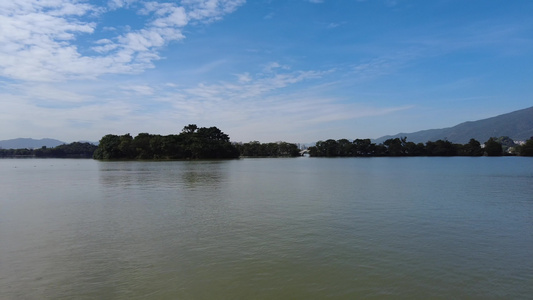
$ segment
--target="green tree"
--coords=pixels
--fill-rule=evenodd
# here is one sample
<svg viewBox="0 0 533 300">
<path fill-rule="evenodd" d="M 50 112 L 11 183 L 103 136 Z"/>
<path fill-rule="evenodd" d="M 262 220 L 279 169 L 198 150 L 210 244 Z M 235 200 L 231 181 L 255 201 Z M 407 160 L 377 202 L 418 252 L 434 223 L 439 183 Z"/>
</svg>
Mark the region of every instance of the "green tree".
<svg viewBox="0 0 533 300">
<path fill-rule="evenodd" d="M 93 157 L 97 159 L 164 159 L 199 158 L 233 158 L 238 157 L 239 153 L 237 149 L 230 141 L 229 136 L 216 127 L 200 128 L 194 124 L 186 125 L 179 135 L 171 135 L 165 136 L 142 133 L 133 138 L 128 134 L 121 136 L 111 135 L 107 135 L 102 138 L 98 147 L 95 152 Z"/>
<path fill-rule="evenodd" d="M 124 135 L 120 136 L 120 142 L 118 146 L 119 151 L 120 151 L 123 158 L 127 158 L 129 159 L 133 158 L 137 155 L 133 146 L 133 138 L 129 133 Z"/>
<path fill-rule="evenodd" d="M 185 126 L 182 131 L 182 133 L 188 134 L 192 134 L 195 133 L 198 128 L 199 127 L 195 124 L 190 124 L 186 126 Z"/>
<path fill-rule="evenodd" d="M 350 156 L 354 156 L 354 148 L 355 148 L 352 142 L 351 142 L 347 139 L 340 139 L 338 140 L 337 141 L 337 147 L 338 151 L 337 156 L 346 157 Z"/>
<path fill-rule="evenodd" d="M 182 136 L 178 135 L 169 135 L 162 137 L 162 148 L 163 154 L 162 154 L 164 158 L 173 159 L 178 159 L 185 158 L 184 145 Z"/>
<path fill-rule="evenodd" d="M 483 155 L 483 150 L 481 146 L 480 142 L 472 138 L 473 139 L 470 139 L 469 143 L 464 145 L 463 146 L 460 151 L 461 156 L 462 155 L 469 156 L 479 156 Z"/>
<path fill-rule="evenodd" d="M 199 128 L 197 131 L 198 136 L 206 140 L 217 141 L 224 142 L 228 142 L 230 141 L 229 136 L 216 127 L 210 127 L 208 128 Z"/>
<path fill-rule="evenodd" d="M 77 158 L 91 158 L 98 147 L 88 142 L 72 142 L 74 143 L 60 145 L 54 148 L 51 148 L 51 157 Z"/>
<path fill-rule="evenodd" d="M 487 156 L 501 156 L 503 153 L 503 149 L 501 144 L 497 142 L 494 138 L 491 137 L 490 139 L 485 142 L 485 146 L 484 149 Z"/>
<path fill-rule="evenodd" d="M 116 159 L 123 158 L 123 153 L 120 151 L 119 146 L 121 141 L 119 136 L 111 134 L 103 136 L 100 142 L 98 147 L 94 153 L 93 157 L 96 159 Z"/>
<path fill-rule="evenodd" d="M 387 149 L 386 153 L 387 153 L 388 156 L 403 156 L 406 154 L 405 147 L 406 141 L 406 137 L 402 137 L 404 138 L 398 138 L 390 139 L 386 140 L 383 144 Z"/>
<path fill-rule="evenodd" d="M 411 156 L 421 156 L 425 155 L 425 147 L 423 143 L 419 143 L 415 144 L 414 142 L 406 142 L 404 147 L 406 155 Z"/>
<path fill-rule="evenodd" d="M 533 136 L 532 138 L 526 141 L 525 144 L 521 145 L 518 149 L 520 155 L 523 156 L 533 156 Z"/>
<path fill-rule="evenodd" d="M 311 157 L 316 157 L 320 156 L 318 152 L 318 150 L 317 146 L 311 146 L 307 149 L 309 153 L 310 158 Z"/>
<path fill-rule="evenodd" d="M 338 145 L 337 141 L 332 139 L 329 139 L 325 141 L 318 141 L 316 144 L 317 152 L 317 156 L 333 157 L 338 156 Z"/>
<path fill-rule="evenodd" d="M 150 145 L 150 142 L 152 138 L 152 135 L 148 133 L 140 133 L 133 139 L 132 143 L 133 147 L 135 150 L 135 158 L 140 159 L 152 159 L 154 158 L 154 154 Z"/>
<path fill-rule="evenodd" d="M 371 143 L 371 139 L 356 139 L 352 142 L 354 146 L 354 156 L 370 156 L 374 155 L 375 149 L 375 144 Z"/>
<path fill-rule="evenodd" d="M 426 154 L 429 156 L 453 156 L 457 155 L 458 151 L 456 146 L 450 142 L 446 140 L 438 140 L 434 142 L 427 141 L 426 146 Z"/>
<path fill-rule="evenodd" d="M 165 146 L 164 139 L 161 135 L 152 135 L 149 144 L 151 153 L 152 153 L 154 159 L 161 159 L 166 157 L 164 147 Z"/>
</svg>

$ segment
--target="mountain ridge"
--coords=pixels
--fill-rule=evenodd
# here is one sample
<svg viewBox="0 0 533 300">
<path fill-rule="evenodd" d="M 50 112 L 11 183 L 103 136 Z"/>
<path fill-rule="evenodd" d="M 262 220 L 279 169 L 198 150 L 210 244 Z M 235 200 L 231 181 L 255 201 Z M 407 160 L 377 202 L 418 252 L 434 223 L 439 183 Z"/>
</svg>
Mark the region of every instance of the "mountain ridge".
<svg viewBox="0 0 533 300">
<path fill-rule="evenodd" d="M 515 140 L 526 140 L 533 136 L 533 107 L 523 109 L 475 121 L 467 121 L 454 126 L 440 129 L 430 129 L 418 131 L 410 133 L 400 133 L 393 135 L 388 135 L 372 140 L 376 143 L 382 143 L 388 139 L 400 137 L 407 137 L 407 140 L 416 143 L 424 143 L 428 141 L 445 140 L 455 143 L 459 143 L 463 144 L 468 143 L 472 137 L 482 143 L 486 141 L 491 137 L 496 137 L 507 136 Z"/>
<path fill-rule="evenodd" d="M 41 148 L 44 146 L 49 148 L 56 147 L 63 144 L 67 144 L 65 142 L 54 139 L 48 138 L 39 139 L 27 138 L 16 138 L 14 139 L 4 140 L 0 140 L 0 148 L 3 149 L 26 149 L 24 148 L 30 149 Z"/>
<path fill-rule="evenodd" d="M 408 133 L 400 133 L 393 135 L 386 135 L 372 140 L 372 142 L 377 144 L 382 143 L 388 139 L 400 137 L 407 137 L 407 140 L 416 143 L 425 143 L 428 141 L 447 140 L 454 143 L 467 144 L 472 137 L 482 143 L 483 143 L 491 137 L 496 137 L 507 136 L 514 140 L 527 140 L 533 136 L 533 106 L 531 107 L 475 121 L 467 121 L 451 127 L 436 129 L 429 129 Z M 39 139 L 27 138 L 16 138 L 7 140 L 0 140 L 0 149 L 21 149 L 25 148 L 32 149 L 44 147 L 52 148 L 66 143 L 59 140 L 48 138 Z M 98 143 L 91 142 L 93 145 Z"/>
</svg>

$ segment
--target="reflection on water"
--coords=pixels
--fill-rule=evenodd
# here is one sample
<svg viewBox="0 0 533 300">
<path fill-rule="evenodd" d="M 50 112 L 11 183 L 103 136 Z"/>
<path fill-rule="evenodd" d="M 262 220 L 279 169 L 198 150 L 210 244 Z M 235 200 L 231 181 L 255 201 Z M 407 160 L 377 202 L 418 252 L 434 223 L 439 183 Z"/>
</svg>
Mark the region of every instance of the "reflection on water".
<svg viewBox="0 0 533 300">
<path fill-rule="evenodd" d="M 216 187 L 224 180 L 222 169 L 226 161 L 164 161 L 149 163 L 150 162 L 121 161 L 123 162 L 108 162 L 100 164 L 100 177 L 102 184 L 110 187 L 125 188 L 133 188 L 154 189 L 167 188 L 171 189 L 176 188 L 180 188 L 193 189 L 205 186 Z"/>
<path fill-rule="evenodd" d="M 226 161 L 100 162 L 89 160 L 0 160 L 0 299 L 252 299 L 392 298 L 397 299 L 430 298 L 450 299 L 527 298 L 533 293 L 531 281 L 533 239 L 532 160 L 525 158 L 501 158 L 325 159 L 298 158 L 294 159 L 249 159 Z"/>
</svg>

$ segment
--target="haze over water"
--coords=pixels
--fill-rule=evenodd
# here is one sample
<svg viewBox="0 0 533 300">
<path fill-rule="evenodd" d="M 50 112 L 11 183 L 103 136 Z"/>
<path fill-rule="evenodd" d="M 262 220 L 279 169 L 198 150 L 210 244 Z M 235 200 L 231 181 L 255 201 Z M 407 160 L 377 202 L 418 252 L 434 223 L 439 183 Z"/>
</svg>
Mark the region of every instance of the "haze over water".
<svg viewBox="0 0 533 300">
<path fill-rule="evenodd" d="M 328 297 L 339 299 L 451 299 L 526 299 L 533 293 L 533 159 L 523 157 L 458 157 L 450 158 L 363 158 L 331 159 L 309 158 L 281 159 L 246 159 L 222 161 L 106 162 L 90 160 L 6 159 L 0 161 L 0 299 L 320 299 Z"/>
</svg>

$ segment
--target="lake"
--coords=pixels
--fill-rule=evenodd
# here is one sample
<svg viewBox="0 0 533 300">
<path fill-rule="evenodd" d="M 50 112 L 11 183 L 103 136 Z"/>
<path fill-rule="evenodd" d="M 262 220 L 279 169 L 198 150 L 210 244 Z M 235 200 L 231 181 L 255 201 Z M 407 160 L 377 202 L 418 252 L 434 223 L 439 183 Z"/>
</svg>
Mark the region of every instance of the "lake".
<svg viewBox="0 0 533 300">
<path fill-rule="evenodd" d="M 0 299 L 391 299 L 525 299 L 533 296 L 533 158 L 517 157 L 314 158 L 245 159 L 222 161 L 110 161 L 55 159 L 0 159 Z"/>
</svg>

